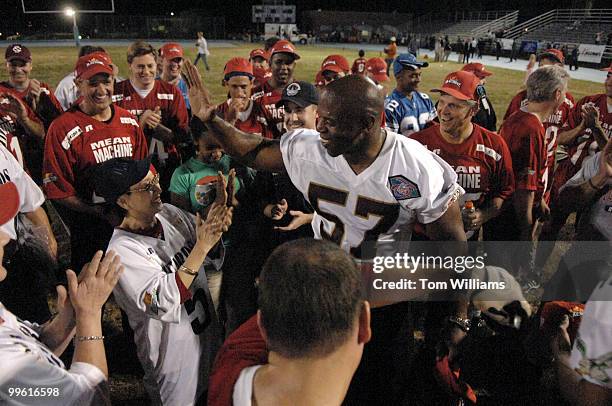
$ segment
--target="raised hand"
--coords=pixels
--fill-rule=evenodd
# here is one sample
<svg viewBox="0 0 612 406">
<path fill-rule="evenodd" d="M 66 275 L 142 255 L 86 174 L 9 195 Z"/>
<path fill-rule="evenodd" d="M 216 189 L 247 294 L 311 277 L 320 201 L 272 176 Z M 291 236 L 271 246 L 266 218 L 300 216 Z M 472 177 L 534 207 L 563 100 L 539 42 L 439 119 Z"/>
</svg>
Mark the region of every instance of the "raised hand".
<svg viewBox="0 0 612 406">
<path fill-rule="evenodd" d="M 597 108 L 596 109 L 593 103 L 589 103 L 582 106 L 582 110 L 581 114 L 586 127 L 589 128 L 593 128 L 599 125 L 599 112 Z"/>
<path fill-rule="evenodd" d="M 78 278 L 72 270 L 67 270 L 68 288 L 71 302 L 77 316 L 82 315 L 94 315 L 98 314 L 111 293 L 124 269 L 120 262 L 120 258 L 113 251 L 109 251 L 102 260 L 103 255 L 102 251 L 98 251 L 89 263 L 84 266 Z"/>
<path fill-rule="evenodd" d="M 204 222 L 198 212 L 196 215 L 196 229 L 197 243 L 207 251 L 211 250 L 217 243 L 221 237 L 222 234 L 228 230 L 232 220 L 233 211 L 233 207 L 228 207 L 224 204 L 219 204 L 215 201 L 208 212 L 207 218 Z"/>
<path fill-rule="evenodd" d="M 145 128 L 155 129 L 161 122 L 162 117 L 161 114 L 160 107 L 156 106 L 154 111 L 150 110 L 145 110 L 140 117 L 140 127 Z"/>
<path fill-rule="evenodd" d="M 10 93 L 0 93 L 0 109 L 1 109 L 17 121 L 24 121 L 27 117 L 27 108 L 21 100 Z"/>
<path fill-rule="evenodd" d="M 197 116 L 202 122 L 207 122 L 213 119 L 216 109 L 212 101 L 211 95 L 202 83 L 202 79 L 198 70 L 191 61 L 185 59 L 182 70 L 182 74 L 189 89 L 189 98 L 193 114 Z"/>
</svg>

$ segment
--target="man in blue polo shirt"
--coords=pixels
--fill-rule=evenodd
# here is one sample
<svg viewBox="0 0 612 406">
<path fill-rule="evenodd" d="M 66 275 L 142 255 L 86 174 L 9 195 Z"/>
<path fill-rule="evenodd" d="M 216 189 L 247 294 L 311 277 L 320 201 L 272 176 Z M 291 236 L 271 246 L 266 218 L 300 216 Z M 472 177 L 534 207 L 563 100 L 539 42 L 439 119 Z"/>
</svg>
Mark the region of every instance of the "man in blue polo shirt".
<svg viewBox="0 0 612 406">
<path fill-rule="evenodd" d="M 391 94 L 385 100 L 385 116 L 387 128 L 394 132 L 402 134 L 406 136 L 424 129 L 428 123 L 436 117 L 436 111 L 433 102 L 427 94 L 418 91 L 418 87 L 421 80 L 421 68 L 429 66 L 427 62 L 417 61 L 416 57 L 409 53 L 401 54 L 393 61 L 393 69 L 395 78 L 397 83 L 396 87 Z"/>
</svg>

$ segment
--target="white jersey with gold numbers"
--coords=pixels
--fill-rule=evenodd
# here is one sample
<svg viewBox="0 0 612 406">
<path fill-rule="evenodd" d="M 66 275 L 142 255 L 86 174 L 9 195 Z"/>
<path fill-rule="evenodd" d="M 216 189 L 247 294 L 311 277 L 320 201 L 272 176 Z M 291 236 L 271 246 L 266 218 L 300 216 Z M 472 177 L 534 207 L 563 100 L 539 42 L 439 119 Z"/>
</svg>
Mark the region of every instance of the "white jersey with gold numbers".
<svg viewBox="0 0 612 406">
<path fill-rule="evenodd" d="M 319 132 L 312 130 L 298 129 L 281 136 L 280 145 L 285 167 L 293 183 L 304 195 L 316 211 L 312 225 L 316 238 L 330 239 L 358 258 L 366 257 L 362 251 L 366 242 L 378 242 L 379 250 L 384 243 L 397 243 L 409 241 L 415 221 L 425 224 L 433 222 L 443 215 L 450 204 L 463 193 L 463 189 L 456 183 L 457 175 L 449 165 L 418 142 L 387 130 L 385 142 L 376 160 L 364 171 L 357 176 L 343 156 L 331 157 L 320 142 Z"/>
</svg>

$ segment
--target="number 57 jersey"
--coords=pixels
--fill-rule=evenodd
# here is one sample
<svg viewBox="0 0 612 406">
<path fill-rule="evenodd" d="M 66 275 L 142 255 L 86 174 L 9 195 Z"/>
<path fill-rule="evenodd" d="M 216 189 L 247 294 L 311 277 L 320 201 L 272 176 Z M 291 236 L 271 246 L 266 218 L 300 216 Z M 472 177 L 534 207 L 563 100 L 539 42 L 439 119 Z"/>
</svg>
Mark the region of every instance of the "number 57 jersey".
<svg viewBox="0 0 612 406">
<path fill-rule="evenodd" d="M 292 181 L 314 208 L 315 214 L 312 224 L 315 238 L 330 239 L 358 258 L 367 258 L 364 249 L 368 243 L 398 247 L 400 242 L 409 242 L 415 220 L 425 224 L 436 221 L 459 196 L 463 194 L 463 189 L 456 183 L 457 175 L 448 164 L 414 140 L 387 131 L 384 144 L 376 160 L 363 172 L 355 174 L 343 156 L 333 157 L 328 154 L 320 141 L 319 133 L 313 130 L 300 129 L 283 135 L 280 144 L 285 167 Z"/>
</svg>

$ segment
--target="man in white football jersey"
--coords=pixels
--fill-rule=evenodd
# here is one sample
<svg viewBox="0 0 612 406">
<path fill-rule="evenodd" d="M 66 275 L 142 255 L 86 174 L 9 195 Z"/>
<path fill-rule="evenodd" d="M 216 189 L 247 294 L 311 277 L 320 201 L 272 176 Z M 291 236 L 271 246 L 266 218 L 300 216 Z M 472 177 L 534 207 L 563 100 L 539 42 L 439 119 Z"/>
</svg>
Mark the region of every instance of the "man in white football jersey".
<svg viewBox="0 0 612 406">
<path fill-rule="evenodd" d="M 42 325 L 19 319 L 0 302 L 0 389 L 0 405 L 40 404 L 51 405 L 105 405 L 110 403 L 107 381 L 108 372 L 101 325 L 102 316 L 101 309 L 111 292 L 123 270 L 116 255 L 110 251 L 102 261 L 102 252 L 98 251 L 90 262 L 83 268 L 78 279 L 72 270 L 67 271 L 69 297 L 66 288 L 58 286 L 58 314 L 52 320 Z M 12 181 L 0 185 L 0 226 L 12 220 L 19 210 L 20 198 L 17 186 Z M 7 275 L 7 271 L 3 266 L 4 248 L 11 238 L 0 228 L 0 283 Z M 68 371 L 59 357 L 70 343 L 73 336 L 75 345 L 71 367 Z"/>
<path fill-rule="evenodd" d="M 324 88 L 319 102 L 317 130 L 298 129 L 285 134 L 279 141 L 265 140 L 259 136 L 243 133 L 214 115 L 214 108 L 206 99 L 206 93 L 196 70 L 187 65 L 186 72 L 194 114 L 205 123 L 230 155 L 259 170 L 278 171 L 286 170 L 293 183 L 303 194 L 316 211 L 312 224 L 315 237 L 332 240 L 359 259 L 369 243 L 409 240 L 414 222 L 424 223 L 428 234 L 434 240 L 466 240 L 457 199 L 464 192 L 456 182 L 457 176 L 449 165 L 421 145 L 397 134 L 380 128 L 384 99 L 373 82 L 357 75 L 352 75 L 336 80 Z M 362 385 L 353 385 L 347 397 L 371 403 L 397 404 L 402 391 L 401 385 L 410 362 L 409 346 L 401 336 L 406 334 L 409 310 L 405 302 L 382 307 L 372 312 L 374 333 L 356 377 L 367 377 Z M 456 314 L 465 318 L 463 309 Z"/>
<path fill-rule="evenodd" d="M 121 223 L 114 231 L 108 247 L 120 255 L 126 269 L 113 293 L 118 304 L 127 315 L 134 334 L 138 357 L 145 372 L 145 386 L 154 405 L 194 405 L 207 389 L 208 375 L 217 351 L 223 341 L 222 332 L 215 308 L 219 297 L 212 298 L 209 286 L 213 275 L 220 275 L 224 248 L 218 241 L 231 222 L 232 208 L 226 206 L 226 182 L 220 172 L 217 181 L 217 200 L 212 205 L 205 221 L 172 205 L 162 203 L 160 196 L 159 176 L 150 172 L 150 159 L 136 161 L 129 159 L 120 158 L 107 161 L 97 167 L 94 176 L 95 193 L 106 200 L 113 210 L 121 213 Z"/>
</svg>

